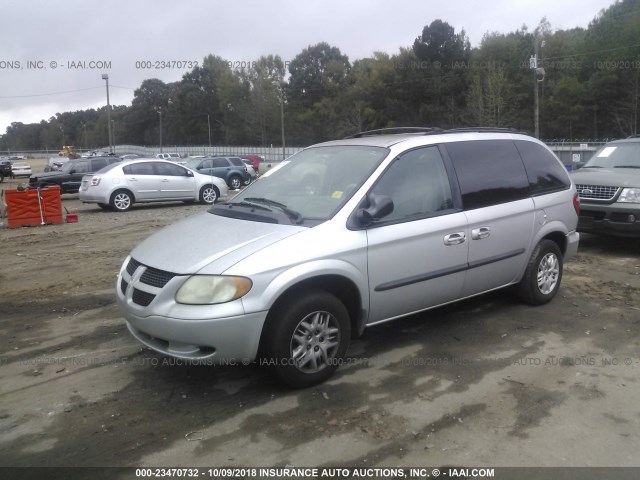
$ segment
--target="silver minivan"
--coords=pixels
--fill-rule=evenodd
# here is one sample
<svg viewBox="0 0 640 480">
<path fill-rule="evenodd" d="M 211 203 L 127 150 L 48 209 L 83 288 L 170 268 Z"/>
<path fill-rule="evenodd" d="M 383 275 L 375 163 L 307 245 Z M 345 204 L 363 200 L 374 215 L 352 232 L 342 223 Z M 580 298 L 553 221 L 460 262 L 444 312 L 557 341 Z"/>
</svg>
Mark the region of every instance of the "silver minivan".
<svg viewBox="0 0 640 480">
<path fill-rule="evenodd" d="M 163 229 L 137 246 L 125 260 L 117 279 L 117 299 L 132 335 L 152 349 L 177 358 L 221 364 L 261 360 L 285 383 L 298 388 L 323 382 L 336 370 L 352 339 L 367 327 L 511 285 L 527 304 L 543 304 L 553 299 L 560 285 L 564 262 L 576 254 L 579 238 L 576 228 L 579 208 L 577 192 L 561 162 L 544 144 L 528 136 L 504 129 L 383 129 L 306 148 L 226 202 Z"/>
</svg>

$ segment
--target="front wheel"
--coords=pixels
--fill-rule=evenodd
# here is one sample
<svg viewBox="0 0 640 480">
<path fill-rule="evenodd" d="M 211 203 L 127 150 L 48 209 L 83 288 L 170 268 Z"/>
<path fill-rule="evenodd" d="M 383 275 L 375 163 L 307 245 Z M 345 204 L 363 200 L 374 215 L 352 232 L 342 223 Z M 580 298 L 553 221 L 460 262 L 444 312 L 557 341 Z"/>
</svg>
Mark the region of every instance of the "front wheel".
<svg viewBox="0 0 640 480">
<path fill-rule="evenodd" d="M 304 388 L 323 382 L 334 373 L 347 350 L 350 340 L 350 326 L 349 315 L 343 303 L 330 293 L 323 291 L 309 291 L 291 298 L 283 305 L 271 312 L 266 326 L 268 334 L 266 338 L 266 360 L 278 378 L 286 384 L 295 388 Z"/>
<path fill-rule="evenodd" d="M 206 185 L 201 188 L 199 196 L 200 202 L 204 204 L 214 204 L 219 196 L 219 192 L 215 186 L 211 185 Z"/>
<path fill-rule="evenodd" d="M 110 205 L 108 204 L 101 203 L 97 203 L 97 204 L 101 209 L 106 210 L 110 208 Z"/>
<path fill-rule="evenodd" d="M 540 305 L 548 302 L 552 300 L 558 291 L 561 281 L 563 272 L 563 263 L 562 254 L 557 244 L 550 240 L 542 240 L 535 248 L 529 261 L 523 277 L 517 287 L 517 291 L 518 295 L 522 301 L 531 305 Z"/>
</svg>

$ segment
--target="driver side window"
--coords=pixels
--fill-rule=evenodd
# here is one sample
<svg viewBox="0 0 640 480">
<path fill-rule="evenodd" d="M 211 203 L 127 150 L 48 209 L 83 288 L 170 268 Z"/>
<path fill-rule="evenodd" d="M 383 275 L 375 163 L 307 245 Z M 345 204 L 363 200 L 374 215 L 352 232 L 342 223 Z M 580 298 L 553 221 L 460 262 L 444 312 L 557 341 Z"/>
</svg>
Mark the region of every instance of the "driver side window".
<svg viewBox="0 0 640 480">
<path fill-rule="evenodd" d="M 410 151 L 395 160 L 372 189 L 373 194 L 389 196 L 393 200 L 394 208 L 392 212 L 381 219 L 383 223 L 413 220 L 433 215 L 453 207 L 451 188 L 445 167 L 437 146 L 431 146 Z"/>
</svg>

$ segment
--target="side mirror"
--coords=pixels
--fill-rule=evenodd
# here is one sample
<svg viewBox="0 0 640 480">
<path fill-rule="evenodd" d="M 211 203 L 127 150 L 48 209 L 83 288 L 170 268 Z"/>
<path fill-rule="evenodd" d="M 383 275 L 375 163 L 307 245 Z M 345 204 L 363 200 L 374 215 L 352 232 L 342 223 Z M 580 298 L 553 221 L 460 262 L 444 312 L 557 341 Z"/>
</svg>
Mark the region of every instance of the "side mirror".
<svg viewBox="0 0 640 480">
<path fill-rule="evenodd" d="M 376 220 L 388 215 L 393 212 L 394 206 L 393 201 L 388 195 L 378 195 L 370 193 L 367 197 L 367 199 L 369 206 L 366 208 L 361 208 L 356 211 L 356 220 L 360 226 L 368 226 Z"/>
<path fill-rule="evenodd" d="M 186 170 L 186 176 L 189 177 L 193 177 L 194 175 L 194 173 L 190 170 Z"/>
</svg>

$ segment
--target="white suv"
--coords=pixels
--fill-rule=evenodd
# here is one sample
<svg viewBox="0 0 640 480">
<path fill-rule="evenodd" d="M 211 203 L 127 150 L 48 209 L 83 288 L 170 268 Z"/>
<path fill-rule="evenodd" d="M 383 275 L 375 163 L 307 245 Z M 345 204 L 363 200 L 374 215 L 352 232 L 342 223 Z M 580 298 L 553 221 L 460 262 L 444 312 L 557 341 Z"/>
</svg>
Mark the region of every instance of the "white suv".
<svg viewBox="0 0 640 480">
<path fill-rule="evenodd" d="M 137 246 L 125 260 L 117 279 L 117 299 L 132 334 L 146 346 L 173 357 L 221 364 L 263 359 L 284 382 L 297 388 L 320 383 L 334 372 L 348 348 L 351 336 L 361 334 L 366 327 L 511 285 L 525 302 L 538 305 L 552 300 L 560 285 L 564 262 L 575 254 L 580 236 L 576 232 L 579 206 L 577 192 L 561 162 L 544 144 L 530 137 L 507 130 L 467 129 L 448 130 L 386 129 L 382 132 L 365 132 L 349 138 L 312 146 L 291 157 L 282 167 L 247 187 L 230 201 L 165 228 Z"/>
</svg>

